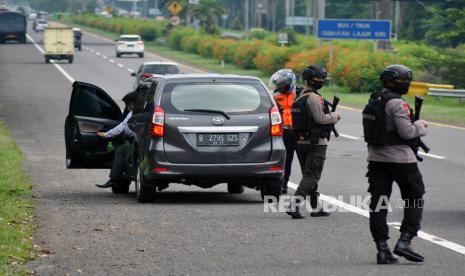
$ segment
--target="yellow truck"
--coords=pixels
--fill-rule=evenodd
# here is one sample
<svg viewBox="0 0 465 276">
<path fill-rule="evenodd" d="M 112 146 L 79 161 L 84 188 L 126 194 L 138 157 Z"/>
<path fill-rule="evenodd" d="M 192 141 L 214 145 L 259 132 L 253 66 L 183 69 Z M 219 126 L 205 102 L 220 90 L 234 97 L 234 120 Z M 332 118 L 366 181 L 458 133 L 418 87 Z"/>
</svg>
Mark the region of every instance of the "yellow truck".
<svg viewBox="0 0 465 276">
<path fill-rule="evenodd" d="M 74 51 L 74 36 L 72 27 L 55 26 L 44 28 L 44 54 L 46 63 L 50 63 L 50 59 L 57 60 L 67 59 L 69 63 L 73 63 Z"/>
</svg>

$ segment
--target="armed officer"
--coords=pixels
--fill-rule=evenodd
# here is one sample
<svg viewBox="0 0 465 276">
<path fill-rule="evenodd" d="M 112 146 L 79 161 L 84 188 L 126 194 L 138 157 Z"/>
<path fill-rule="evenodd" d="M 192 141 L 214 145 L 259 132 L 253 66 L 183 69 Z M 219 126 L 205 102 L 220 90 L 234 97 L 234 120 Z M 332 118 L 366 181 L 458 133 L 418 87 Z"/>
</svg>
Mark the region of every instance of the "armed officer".
<svg viewBox="0 0 465 276">
<path fill-rule="evenodd" d="M 275 89 L 274 90 L 273 96 L 279 108 L 283 121 L 283 140 L 286 150 L 286 154 L 284 176 L 282 187 L 282 194 L 287 194 L 288 186 L 288 182 L 290 177 L 294 153 L 297 145 L 296 138 L 292 125 L 292 119 L 291 108 L 294 102 L 296 95 L 296 75 L 289 69 L 281 69 L 274 73 L 270 79 L 270 86 L 274 85 Z"/>
<path fill-rule="evenodd" d="M 427 135 L 427 122 L 423 120 L 412 121 L 412 111 L 408 104 L 400 97 L 408 92 L 413 75 L 412 70 L 405 66 L 396 64 L 385 67 L 380 76 L 384 89 L 380 92 L 373 94 L 368 104 L 363 111 L 363 119 L 365 140 L 368 144 L 368 171 L 367 175 L 369 184 L 368 192 L 371 193 L 370 214 L 370 229 L 378 251 L 377 256 L 377 264 L 395 264 L 398 260 L 391 252 L 386 241 L 389 239 L 387 221 L 387 206 L 392 190 L 393 180 L 398 184 L 404 204 L 404 217 L 400 230 L 401 234 L 394 250 L 395 254 L 414 262 L 422 262 L 425 258 L 411 248 L 411 241 L 419 231 L 423 208 L 423 195 L 425 191 L 422 176 L 417 165 L 417 160 L 413 148 L 420 136 Z M 374 114 L 369 114 L 370 107 Z"/>
<path fill-rule="evenodd" d="M 340 114 L 336 112 L 330 112 L 329 103 L 317 91 L 322 88 L 327 76 L 327 72 L 324 67 L 317 65 L 311 65 L 304 69 L 303 76 L 306 86 L 292 107 L 292 115 L 293 125 L 297 138 L 297 153 L 302 170 L 302 179 L 297 190 L 294 195 L 288 214 L 294 219 L 301 219 L 305 217 L 299 211 L 300 200 L 305 199 L 306 196 L 310 196 L 310 203 L 312 208 L 311 217 L 329 216 L 328 212 L 324 211 L 322 207 L 318 209 L 318 183 L 321 177 L 326 157 L 327 147 L 331 131 L 334 126 L 341 118 Z"/>
</svg>

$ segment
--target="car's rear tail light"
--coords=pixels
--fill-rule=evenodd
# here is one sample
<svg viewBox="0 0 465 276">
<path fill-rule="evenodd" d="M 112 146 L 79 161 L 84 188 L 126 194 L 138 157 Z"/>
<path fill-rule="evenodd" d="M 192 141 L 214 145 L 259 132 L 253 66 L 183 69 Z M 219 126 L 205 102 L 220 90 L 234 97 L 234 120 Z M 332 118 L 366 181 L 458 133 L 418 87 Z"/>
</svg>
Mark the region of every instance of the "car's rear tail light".
<svg viewBox="0 0 465 276">
<path fill-rule="evenodd" d="M 273 106 L 270 110 L 271 131 L 271 135 L 274 136 L 282 136 L 283 132 L 281 116 L 277 107 L 278 106 Z"/>
<path fill-rule="evenodd" d="M 152 168 L 151 171 L 154 172 L 165 172 L 169 171 L 169 169 L 165 167 L 155 167 L 157 168 Z"/>
<path fill-rule="evenodd" d="M 155 75 L 152 74 L 146 73 L 145 72 L 142 76 L 143 79 L 149 78 Z"/>
<path fill-rule="evenodd" d="M 269 170 L 272 171 L 283 171 L 283 167 L 270 167 Z"/>
<path fill-rule="evenodd" d="M 126 43 L 124 42 L 117 42 L 118 45 L 124 45 Z"/>
<path fill-rule="evenodd" d="M 163 137 L 164 135 L 164 111 L 161 107 L 157 106 L 154 108 L 154 112 L 152 122 L 151 131 L 151 135 L 155 137 Z"/>
<path fill-rule="evenodd" d="M 142 41 L 137 42 L 138 45 L 144 45 L 144 42 Z"/>
</svg>

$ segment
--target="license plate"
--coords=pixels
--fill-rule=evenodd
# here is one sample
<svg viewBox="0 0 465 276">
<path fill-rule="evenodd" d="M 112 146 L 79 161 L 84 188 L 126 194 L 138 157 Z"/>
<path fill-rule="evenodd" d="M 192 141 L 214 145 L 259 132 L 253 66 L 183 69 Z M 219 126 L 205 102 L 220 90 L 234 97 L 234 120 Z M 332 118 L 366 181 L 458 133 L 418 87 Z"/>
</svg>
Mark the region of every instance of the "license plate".
<svg viewBox="0 0 465 276">
<path fill-rule="evenodd" d="M 126 46 L 130 47 L 134 47 L 136 45 L 134 45 L 129 44 L 129 45 Z"/>
<path fill-rule="evenodd" d="M 209 134 L 198 134 L 197 145 L 200 146 L 238 146 L 239 144 L 239 134 L 224 133 L 218 134 L 213 134 L 207 133 Z"/>
</svg>

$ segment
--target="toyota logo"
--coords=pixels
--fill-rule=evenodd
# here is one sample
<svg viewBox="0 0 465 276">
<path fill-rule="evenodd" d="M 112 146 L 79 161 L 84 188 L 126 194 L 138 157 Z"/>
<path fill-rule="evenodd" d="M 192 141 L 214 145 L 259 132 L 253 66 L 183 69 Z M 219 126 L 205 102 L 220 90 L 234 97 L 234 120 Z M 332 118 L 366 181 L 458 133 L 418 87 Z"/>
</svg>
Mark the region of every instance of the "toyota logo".
<svg viewBox="0 0 465 276">
<path fill-rule="evenodd" d="M 223 125 L 225 121 L 224 118 L 220 117 L 214 117 L 212 120 L 212 124 L 217 125 Z"/>
</svg>

